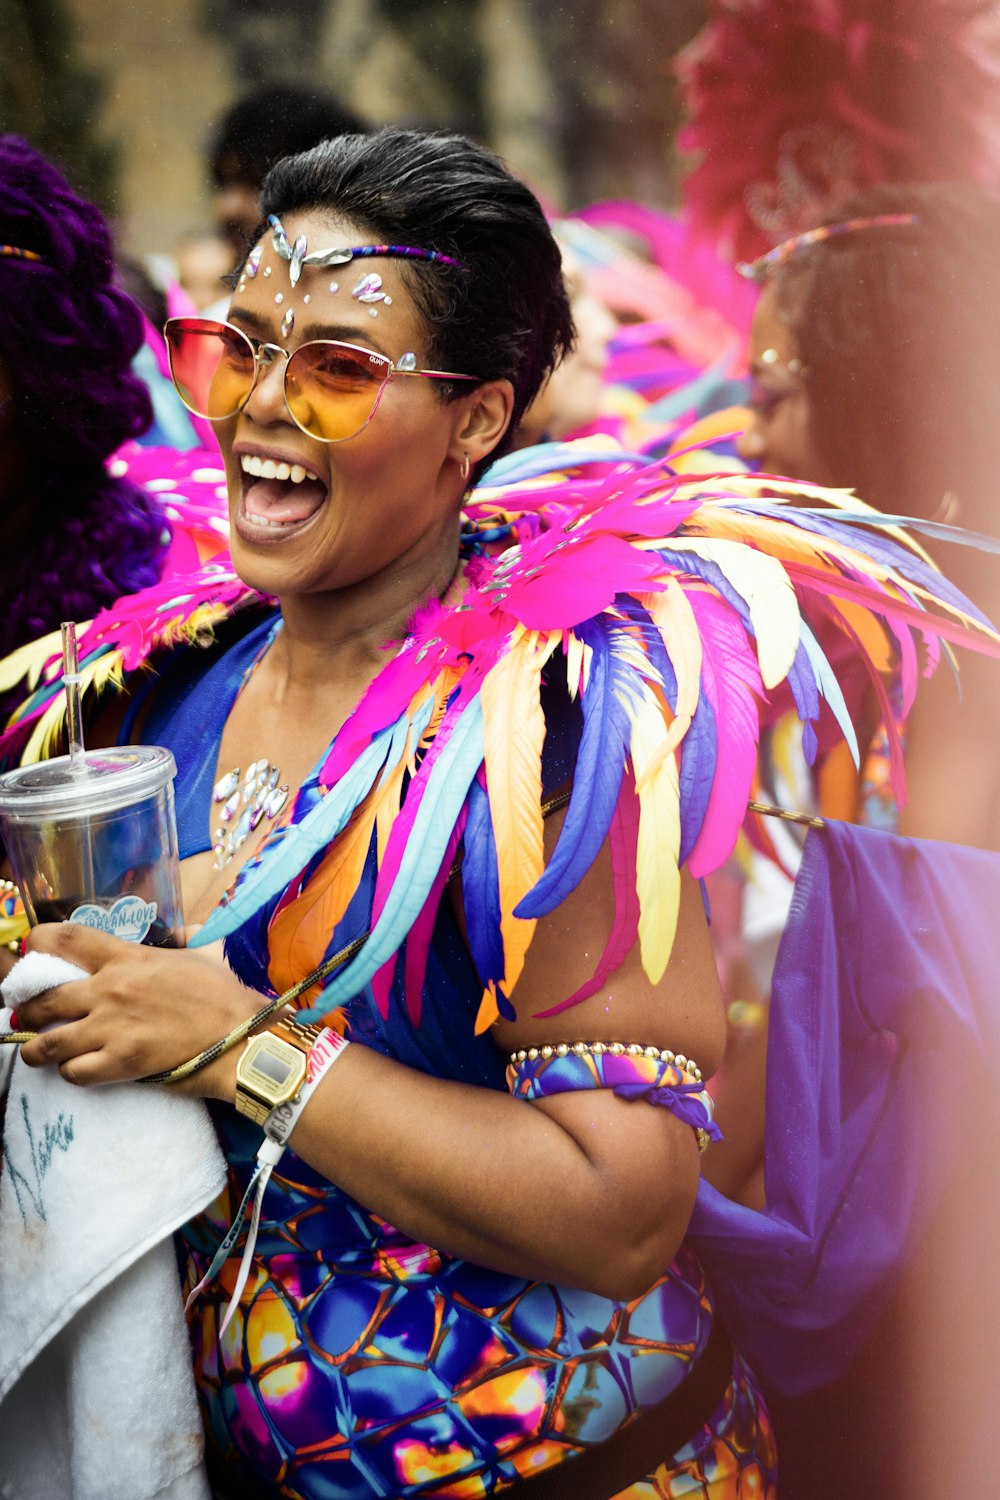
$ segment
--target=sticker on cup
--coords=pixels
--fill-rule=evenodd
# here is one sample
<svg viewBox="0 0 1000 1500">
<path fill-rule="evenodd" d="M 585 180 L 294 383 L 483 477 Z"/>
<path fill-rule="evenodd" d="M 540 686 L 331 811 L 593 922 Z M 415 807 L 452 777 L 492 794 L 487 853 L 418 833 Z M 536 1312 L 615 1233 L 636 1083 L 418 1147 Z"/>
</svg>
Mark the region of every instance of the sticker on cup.
<svg viewBox="0 0 1000 1500">
<path fill-rule="evenodd" d="M 141 943 L 148 933 L 157 916 L 157 905 L 132 894 L 118 898 L 108 909 L 89 903 L 75 908 L 68 920 L 74 923 L 103 931 L 126 941 Z"/>
</svg>

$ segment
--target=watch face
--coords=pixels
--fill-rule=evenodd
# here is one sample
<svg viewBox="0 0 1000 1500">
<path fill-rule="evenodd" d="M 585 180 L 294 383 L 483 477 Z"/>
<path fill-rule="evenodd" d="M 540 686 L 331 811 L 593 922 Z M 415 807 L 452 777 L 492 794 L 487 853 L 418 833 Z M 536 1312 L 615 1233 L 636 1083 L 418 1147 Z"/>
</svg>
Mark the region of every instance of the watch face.
<svg viewBox="0 0 1000 1500">
<path fill-rule="evenodd" d="M 261 1049 L 253 1058 L 251 1066 L 253 1070 L 265 1076 L 270 1082 L 279 1087 L 283 1086 L 291 1076 L 294 1064 L 290 1060 L 274 1055 L 272 1051 Z"/>
</svg>

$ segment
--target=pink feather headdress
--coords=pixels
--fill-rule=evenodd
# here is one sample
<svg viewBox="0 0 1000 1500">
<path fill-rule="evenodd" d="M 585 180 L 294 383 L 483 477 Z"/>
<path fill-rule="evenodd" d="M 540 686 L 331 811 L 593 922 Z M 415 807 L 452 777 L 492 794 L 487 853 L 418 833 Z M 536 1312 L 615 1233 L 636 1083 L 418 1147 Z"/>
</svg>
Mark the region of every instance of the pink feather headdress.
<svg viewBox="0 0 1000 1500">
<path fill-rule="evenodd" d="M 752 261 L 773 246 L 836 213 L 846 199 L 862 188 L 883 182 L 965 180 L 1000 188 L 1000 59 L 997 5 L 991 0 L 713 0 L 711 20 L 676 60 L 686 102 L 689 121 L 677 138 L 681 149 L 696 160 L 683 185 L 684 207 L 693 227 L 714 242 L 724 257 Z"/>
</svg>

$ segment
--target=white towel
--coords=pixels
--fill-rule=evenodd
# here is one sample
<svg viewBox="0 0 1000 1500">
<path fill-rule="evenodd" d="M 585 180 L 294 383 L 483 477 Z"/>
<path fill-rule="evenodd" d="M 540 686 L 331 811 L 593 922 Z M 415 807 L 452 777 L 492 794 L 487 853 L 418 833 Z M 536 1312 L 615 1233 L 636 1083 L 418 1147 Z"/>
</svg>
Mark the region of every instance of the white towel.
<svg viewBox="0 0 1000 1500">
<path fill-rule="evenodd" d="M 209 1493 L 202 1462 L 203 1443 L 171 1234 L 215 1197 L 225 1181 L 223 1159 L 203 1102 L 154 1086 L 130 1083 L 81 1089 L 65 1082 L 55 1068 L 28 1069 L 9 1044 L 0 1048 L 7 1092 L 0 1193 L 0 1495 L 9 1500 L 205 1500 Z M 2 986 L 3 1000 L 22 1005 L 29 995 L 82 976 L 82 971 L 48 955 L 29 954 L 16 965 Z M 0 1011 L 0 1029 L 10 1031 L 10 1011 Z"/>
</svg>

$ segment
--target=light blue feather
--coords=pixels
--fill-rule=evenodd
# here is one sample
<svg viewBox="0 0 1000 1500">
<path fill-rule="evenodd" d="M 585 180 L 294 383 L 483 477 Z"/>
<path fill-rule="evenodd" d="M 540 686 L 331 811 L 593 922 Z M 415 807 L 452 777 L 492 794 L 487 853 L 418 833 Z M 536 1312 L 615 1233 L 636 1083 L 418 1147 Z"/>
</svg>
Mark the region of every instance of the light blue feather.
<svg viewBox="0 0 1000 1500">
<path fill-rule="evenodd" d="M 380 917 L 362 951 L 325 989 L 317 1005 L 301 1014 L 304 1021 L 319 1020 L 334 1006 L 356 995 L 373 977 L 377 970 L 398 950 L 422 908 L 443 859 L 455 823 L 484 755 L 483 712 L 478 696 L 461 713 L 447 743 L 436 761 L 409 833 L 396 876 Z"/>
<path fill-rule="evenodd" d="M 484 489 L 494 485 L 522 482 L 566 468 L 576 469 L 597 464 L 621 464 L 631 462 L 646 466 L 655 461 L 646 455 L 616 447 L 601 450 L 596 448 L 581 450 L 577 444 L 548 443 L 537 445 L 508 454 L 497 460 L 490 468 L 483 482 Z"/>
<path fill-rule="evenodd" d="M 854 728 L 838 681 L 821 647 L 804 619 L 800 621 L 800 640 L 809 659 L 814 675 L 817 688 L 828 704 L 849 746 L 855 766 L 860 766 L 859 748 Z"/>
<path fill-rule="evenodd" d="M 200 947 L 225 937 L 236 929 L 264 903 L 279 893 L 302 872 L 316 853 L 328 846 L 344 828 L 387 764 L 390 748 L 396 748 L 398 758 L 406 741 L 410 715 L 404 714 L 396 724 L 381 732 L 358 758 L 350 769 L 298 824 L 289 830 L 287 834 L 237 888 L 231 900 L 224 906 L 217 907 L 192 939 L 189 946 Z"/>
</svg>

